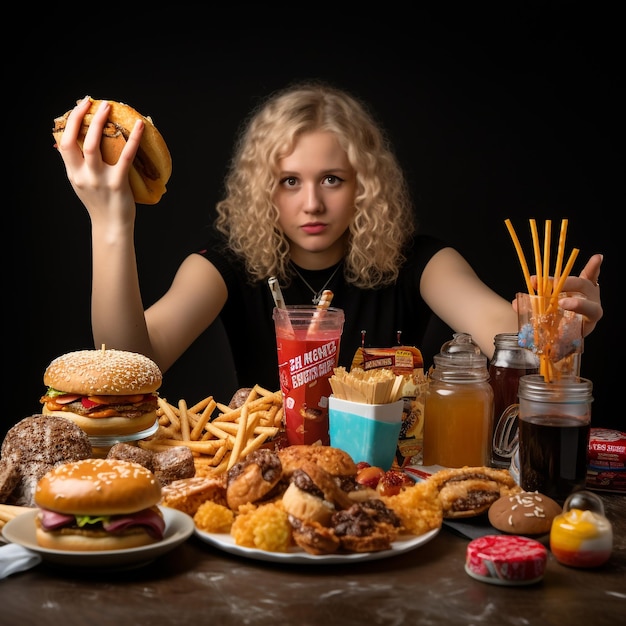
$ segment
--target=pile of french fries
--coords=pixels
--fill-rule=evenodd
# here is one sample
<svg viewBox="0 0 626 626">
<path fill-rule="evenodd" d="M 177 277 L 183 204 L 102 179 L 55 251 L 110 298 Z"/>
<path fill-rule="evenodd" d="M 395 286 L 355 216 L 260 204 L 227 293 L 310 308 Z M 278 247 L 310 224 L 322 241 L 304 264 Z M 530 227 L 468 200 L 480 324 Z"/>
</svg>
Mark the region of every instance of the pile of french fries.
<svg viewBox="0 0 626 626">
<path fill-rule="evenodd" d="M 214 400 L 210 395 L 189 408 L 186 401 L 181 399 L 176 407 L 160 396 L 158 413 L 159 429 L 151 438 L 139 441 L 138 445 L 142 448 L 154 451 L 166 450 L 172 446 L 187 446 L 193 451 L 197 475 L 204 476 L 221 475 L 251 452 L 259 448 L 267 441 L 278 435 L 282 425 L 283 417 L 282 395 L 280 391 L 272 392 L 256 384 L 242 405 L 235 409 Z"/>
<path fill-rule="evenodd" d="M 8 522 L 15 518 L 17 516 L 35 509 L 29 507 L 6 504 L 0 504 L 0 530 Z"/>
</svg>

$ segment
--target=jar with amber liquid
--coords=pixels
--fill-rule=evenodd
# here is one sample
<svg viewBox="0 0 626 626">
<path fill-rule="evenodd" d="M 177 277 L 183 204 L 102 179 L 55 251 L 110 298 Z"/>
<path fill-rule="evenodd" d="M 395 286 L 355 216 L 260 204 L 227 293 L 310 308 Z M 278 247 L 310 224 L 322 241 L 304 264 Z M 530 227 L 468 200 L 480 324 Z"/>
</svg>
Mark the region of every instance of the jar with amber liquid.
<svg viewBox="0 0 626 626">
<path fill-rule="evenodd" d="M 423 464 L 427 466 L 436 465 L 454 468 L 466 466 L 489 466 L 491 451 L 491 439 L 493 427 L 494 398 L 493 389 L 489 383 L 488 360 L 468 333 L 455 333 L 452 340 L 444 343 L 439 354 L 433 357 L 434 366 L 431 370 L 428 388 L 425 395 Z"/>
</svg>

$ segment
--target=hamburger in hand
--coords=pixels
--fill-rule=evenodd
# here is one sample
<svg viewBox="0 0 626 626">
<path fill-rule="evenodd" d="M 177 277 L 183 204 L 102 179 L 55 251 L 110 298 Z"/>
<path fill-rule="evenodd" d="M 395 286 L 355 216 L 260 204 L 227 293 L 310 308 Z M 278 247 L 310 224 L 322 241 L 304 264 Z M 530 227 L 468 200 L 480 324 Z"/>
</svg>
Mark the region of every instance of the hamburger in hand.
<svg viewBox="0 0 626 626">
<path fill-rule="evenodd" d="M 49 471 L 38 481 L 35 493 L 35 502 L 39 509 L 35 522 L 37 544 L 45 548 L 69 551 L 93 551 L 127 549 L 155 543 L 163 538 L 165 523 L 161 512 L 157 505 L 161 497 L 161 485 L 152 472 L 138 463 L 113 459 L 85 459 L 75 462 L 62 464 Z"/>
<path fill-rule="evenodd" d="M 150 117 L 144 116 L 130 106 L 116 101 L 108 101 L 111 106 L 107 122 L 104 127 L 100 146 L 103 160 L 110 165 L 116 164 L 137 119 L 143 120 L 145 126 L 140 145 L 129 172 L 130 184 L 136 203 L 151 205 L 158 203 L 166 190 L 166 185 L 171 175 L 172 167 L 171 156 L 165 141 Z M 85 136 L 95 113 L 103 100 L 91 99 L 91 106 L 83 119 L 82 126 L 77 139 L 82 150 Z M 58 146 L 65 128 L 67 119 L 72 110 L 54 120 L 53 136 Z"/>
<path fill-rule="evenodd" d="M 138 433 L 154 425 L 157 419 L 158 397 L 157 391 L 162 383 L 162 373 L 156 364 L 146 356 L 133 352 L 104 349 L 98 350 L 86 350 L 67 353 L 51 361 L 44 374 L 44 384 L 48 386 L 47 393 L 39 399 L 43 406 L 42 413 L 46 415 L 56 415 L 73 420 L 90 436 L 114 436 Z"/>
</svg>

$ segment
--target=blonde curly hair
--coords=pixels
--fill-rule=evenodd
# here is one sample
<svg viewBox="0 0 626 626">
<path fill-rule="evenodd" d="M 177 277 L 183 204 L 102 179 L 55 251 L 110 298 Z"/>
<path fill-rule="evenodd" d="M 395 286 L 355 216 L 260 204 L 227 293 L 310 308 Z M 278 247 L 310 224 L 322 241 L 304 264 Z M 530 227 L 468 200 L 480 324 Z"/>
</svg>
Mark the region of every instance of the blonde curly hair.
<svg viewBox="0 0 626 626">
<path fill-rule="evenodd" d="M 355 215 L 348 232 L 343 270 L 346 281 L 360 288 L 374 288 L 394 283 L 404 258 L 403 247 L 415 231 L 414 217 L 404 174 L 383 132 L 363 103 L 344 91 L 319 82 L 306 82 L 289 87 L 274 94 L 253 111 L 238 138 L 225 182 L 225 196 L 217 205 L 216 228 L 227 237 L 229 248 L 244 259 L 247 270 L 253 279 L 262 280 L 274 275 L 287 285 L 294 274 L 290 264 L 290 244 L 279 225 L 279 212 L 272 199 L 278 183 L 279 161 L 292 152 L 300 135 L 314 131 L 329 131 L 335 134 L 356 173 Z"/>
</svg>

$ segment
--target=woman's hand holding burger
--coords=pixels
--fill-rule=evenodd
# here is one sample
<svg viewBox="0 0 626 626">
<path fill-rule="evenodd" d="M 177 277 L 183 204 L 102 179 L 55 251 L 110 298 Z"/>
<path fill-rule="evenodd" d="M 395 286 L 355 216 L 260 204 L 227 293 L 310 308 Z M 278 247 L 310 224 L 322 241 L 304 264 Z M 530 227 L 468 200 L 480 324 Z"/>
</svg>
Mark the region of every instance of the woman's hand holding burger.
<svg viewBox="0 0 626 626">
<path fill-rule="evenodd" d="M 78 196 L 88 208 L 97 206 L 101 201 L 101 188 L 107 189 L 110 197 L 117 198 L 120 207 L 127 205 L 131 198 L 139 204 L 157 204 L 165 192 L 172 168 L 171 156 L 163 138 L 150 118 L 142 115 L 128 105 L 114 101 L 100 100 L 85 97 L 71 110 L 54 120 L 53 135 L 58 149 L 65 163 L 69 180 Z M 93 179 L 98 179 L 98 187 L 92 187 Z"/>
</svg>

